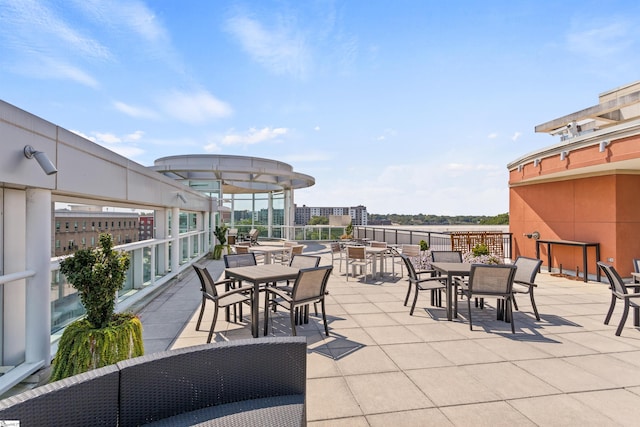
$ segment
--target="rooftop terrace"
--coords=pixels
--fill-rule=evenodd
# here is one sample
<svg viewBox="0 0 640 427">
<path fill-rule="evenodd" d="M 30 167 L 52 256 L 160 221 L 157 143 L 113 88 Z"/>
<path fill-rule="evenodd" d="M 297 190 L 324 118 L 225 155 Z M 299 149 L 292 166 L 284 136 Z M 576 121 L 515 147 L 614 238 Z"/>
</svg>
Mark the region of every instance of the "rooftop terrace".
<svg viewBox="0 0 640 427">
<path fill-rule="evenodd" d="M 298 327 L 298 334 L 306 336 L 308 341 L 307 417 L 310 426 L 421 426 L 434 425 L 479 426 L 636 425 L 640 416 L 640 332 L 629 318 L 621 337 L 613 335 L 622 309 L 618 307 L 609 326 L 602 323 L 611 299 L 608 286 L 603 283 L 577 281 L 550 275 L 544 271 L 537 276 L 536 300 L 542 321 L 536 321 L 526 296 L 518 298 L 519 312 L 515 312 L 516 333 L 512 336 L 509 324 L 495 320 L 494 301 L 482 312 L 474 311 L 474 330 L 470 331 L 466 318 L 466 304 L 461 305 L 459 319 L 447 322 L 444 308 L 430 307 L 428 295 L 421 295 L 413 317 L 403 303 L 407 287 L 406 278 L 386 276 L 384 281 L 346 280 L 337 263 L 328 286 L 327 309 L 330 337 L 325 337 L 320 319 L 312 316 L 309 324 Z M 140 311 L 147 353 L 205 343 L 208 331 L 194 331 L 200 301 L 199 282 L 194 272 L 190 271 Z M 241 324 L 228 323 L 219 318 L 214 341 L 250 338 L 249 317 Z M 287 312 L 279 312 L 271 317 L 270 335 L 290 335 Z M 332 262 L 328 247 L 310 243 L 304 253 L 322 255 L 321 265 Z M 224 270 L 222 261 L 207 260 L 206 265 L 215 278 Z"/>
</svg>

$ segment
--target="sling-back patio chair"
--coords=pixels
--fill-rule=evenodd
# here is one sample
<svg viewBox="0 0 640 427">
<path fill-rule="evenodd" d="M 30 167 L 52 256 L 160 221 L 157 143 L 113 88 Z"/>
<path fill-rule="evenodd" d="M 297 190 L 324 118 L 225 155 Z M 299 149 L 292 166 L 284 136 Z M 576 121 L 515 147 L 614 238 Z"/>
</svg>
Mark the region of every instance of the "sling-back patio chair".
<svg viewBox="0 0 640 427">
<path fill-rule="evenodd" d="M 640 326 L 640 320 L 638 316 L 638 310 L 640 310 L 640 294 L 638 291 L 639 284 L 626 285 L 613 266 L 599 261 L 597 264 L 604 272 L 610 284 L 611 294 L 611 301 L 609 309 L 605 319 L 604 324 L 608 325 L 614 310 L 617 299 L 622 300 L 624 304 L 622 316 L 615 334 L 616 336 L 620 336 L 626 322 L 628 315 L 629 307 L 633 307 L 635 312 L 634 319 L 634 324 L 636 327 Z M 635 288 L 633 293 L 629 293 L 628 288 Z"/>
<path fill-rule="evenodd" d="M 510 321 L 512 333 L 515 333 L 514 320 L 512 310 L 512 287 L 517 267 L 514 265 L 506 265 L 472 264 L 468 282 L 461 284 L 460 289 L 463 295 L 467 297 L 469 328 L 472 330 L 471 298 L 495 298 L 498 300 L 497 309 L 497 317 Z"/>
<path fill-rule="evenodd" d="M 213 335 L 218 314 L 220 308 L 224 308 L 241 304 L 244 302 L 250 302 L 252 297 L 253 287 L 251 286 L 244 287 L 240 286 L 235 288 L 231 287 L 233 281 L 229 279 L 225 279 L 221 281 L 215 282 L 210 275 L 206 267 L 195 262 L 193 265 L 201 284 L 202 299 L 200 312 L 196 326 L 196 330 L 199 330 L 204 313 L 207 301 L 212 301 L 214 305 L 214 310 L 213 317 L 208 334 L 207 343 L 210 343 Z M 219 292 L 218 287 L 225 286 L 224 292 Z M 240 320 L 242 320 L 242 314 L 240 314 Z"/>
<path fill-rule="evenodd" d="M 515 310 L 518 310 L 518 306 L 516 301 L 515 294 L 529 294 L 531 303 L 536 318 L 539 322 L 540 318 L 534 298 L 534 290 L 537 286 L 534 282 L 543 260 L 519 256 L 516 260 L 514 264 L 517 268 L 515 275 L 513 289 L 514 297 L 513 302 Z"/>
<path fill-rule="evenodd" d="M 268 335 L 269 313 L 274 304 L 290 311 L 290 319 L 292 335 L 297 336 L 296 324 L 300 323 L 300 318 L 296 319 L 296 314 L 303 313 L 306 306 L 313 303 L 321 303 L 322 317 L 326 336 L 329 336 L 328 324 L 326 319 L 325 298 L 327 283 L 333 266 L 321 266 L 300 270 L 297 277 L 290 294 L 280 289 L 271 287 L 267 288 L 267 296 L 265 297 L 264 322 L 264 335 Z"/>
</svg>

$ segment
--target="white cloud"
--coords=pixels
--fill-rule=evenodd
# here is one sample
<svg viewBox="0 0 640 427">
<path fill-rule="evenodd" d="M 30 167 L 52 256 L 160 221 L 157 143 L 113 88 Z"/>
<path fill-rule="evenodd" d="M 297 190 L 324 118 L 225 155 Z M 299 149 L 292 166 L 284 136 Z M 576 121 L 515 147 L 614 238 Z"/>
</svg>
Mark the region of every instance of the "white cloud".
<svg viewBox="0 0 640 427">
<path fill-rule="evenodd" d="M 226 103 L 216 98 L 206 91 L 188 93 L 177 91 L 172 91 L 161 99 L 160 103 L 164 111 L 169 115 L 181 121 L 194 124 L 207 122 L 211 120 L 228 117 L 232 115 L 233 111 L 231 107 Z"/>
<path fill-rule="evenodd" d="M 619 19 L 614 22 L 605 24 L 591 24 L 579 23 L 580 30 L 575 31 L 567 34 L 567 46 L 569 50 L 577 54 L 593 58 L 600 58 L 621 52 L 633 43 L 633 38 L 629 36 L 629 24 L 623 19 Z"/>
<path fill-rule="evenodd" d="M 123 103 L 124 102 L 115 101 L 113 104 L 116 109 L 121 112 L 127 115 L 136 118 L 158 119 L 158 114 L 155 112 L 153 110 L 141 107 L 137 107 Z"/>
<path fill-rule="evenodd" d="M 320 131 L 320 126 L 315 126 L 314 129 L 316 131 Z"/>
<path fill-rule="evenodd" d="M 511 139 L 515 142 L 516 141 L 522 136 L 522 133 L 520 132 L 515 132 L 512 137 Z"/>
<path fill-rule="evenodd" d="M 497 133 L 493 132 L 495 133 L 491 133 L 486 137 L 489 139 L 494 139 L 498 137 L 498 133 Z"/>
<path fill-rule="evenodd" d="M 227 31 L 237 38 L 245 51 L 257 62 L 275 74 L 288 74 L 300 78 L 304 78 L 310 66 L 311 60 L 310 50 L 304 33 L 293 26 L 294 19 L 278 19 L 276 25 L 272 28 L 267 28 L 260 22 L 247 16 L 237 15 L 227 21 L 226 26 Z"/>
<path fill-rule="evenodd" d="M 276 139 L 287 134 L 289 130 L 286 128 L 274 128 L 267 127 L 260 129 L 252 128 L 243 133 L 229 133 L 223 137 L 221 143 L 224 145 L 250 145 L 272 140 Z"/>
<path fill-rule="evenodd" d="M 104 147 L 124 157 L 132 159 L 145 153 L 145 150 L 133 144 L 141 140 L 145 132 L 139 130 L 123 136 L 119 136 L 113 133 L 97 132 L 92 132 L 88 135 L 76 130 L 72 130 L 70 131 L 86 139 Z"/>
</svg>

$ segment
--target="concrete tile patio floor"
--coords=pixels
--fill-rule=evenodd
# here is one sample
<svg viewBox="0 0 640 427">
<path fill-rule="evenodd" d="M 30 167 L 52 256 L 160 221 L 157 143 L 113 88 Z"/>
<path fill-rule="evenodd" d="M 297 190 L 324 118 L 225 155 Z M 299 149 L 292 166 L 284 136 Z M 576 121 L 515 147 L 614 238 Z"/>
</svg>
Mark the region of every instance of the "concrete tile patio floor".
<svg viewBox="0 0 640 427">
<path fill-rule="evenodd" d="M 309 324 L 298 328 L 298 334 L 306 336 L 308 341 L 307 417 L 309 426 L 482 426 L 534 426 L 577 426 L 638 425 L 640 421 L 640 329 L 633 326 L 632 313 L 620 338 L 614 335 L 621 311 L 619 306 L 609 326 L 602 323 L 611 299 L 607 285 L 555 277 L 543 271 L 537 278 L 536 300 L 542 320 L 536 321 L 526 294 L 518 299 L 520 311 L 515 313 L 516 333 L 511 335 L 509 323 L 495 321 L 494 301 L 484 310 L 473 310 L 474 330 L 470 331 L 466 316 L 466 302 L 460 305 L 460 316 L 449 323 L 443 308 L 431 307 L 428 293 L 421 294 L 413 317 L 403 303 L 407 288 L 406 277 L 364 282 L 362 277 L 346 281 L 337 264 L 328 286 L 327 309 L 330 337 L 323 334 L 321 319 L 312 316 Z M 141 311 L 147 353 L 205 343 L 211 312 L 206 312 L 202 331 L 194 331 L 200 302 L 199 286 L 195 274 L 187 272 L 181 280 L 155 299 Z M 221 341 L 251 337 L 248 319 L 238 324 L 218 320 L 214 340 Z M 270 316 L 270 336 L 291 334 L 286 311 Z M 328 249 L 314 244 L 314 252 L 323 256 L 323 265 L 332 262 Z M 206 260 L 214 278 L 223 272 L 222 262 Z"/>
</svg>

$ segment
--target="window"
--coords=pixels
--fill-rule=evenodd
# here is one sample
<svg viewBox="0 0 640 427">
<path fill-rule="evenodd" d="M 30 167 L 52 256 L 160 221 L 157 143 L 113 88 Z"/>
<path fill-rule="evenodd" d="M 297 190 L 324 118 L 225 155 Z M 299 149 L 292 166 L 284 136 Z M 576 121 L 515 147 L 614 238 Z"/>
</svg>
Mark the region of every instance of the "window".
<svg viewBox="0 0 640 427">
<path fill-rule="evenodd" d="M 56 249 L 60 249 L 60 240 L 55 240 L 55 247 Z"/>
<path fill-rule="evenodd" d="M 85 230 L 86 230 L 86 221 L 83 221 L 82 225 L 82 229 Z"/>
<path fill-rule="evenodd" d="M 91 239 L 91 245 L 92 247 L 95 246 L 95 236 L 92 236 Z"/>
<path fill-rule="evenodd" d="M 98 227 L 99 229 L 102 228 L 101 221 L 98 222 Z"/>
<path fill-rule="evenodd" d="M 74 230 L 77 231 L 78 229 L 78 221 L 75 221 L 74 224 Z"/>
<path fill-rule="evenodd" d="M 68 230 L 69 230 L 69 222 L 65 222 L 65 229 Z"/>
<path fill-rule="evenodd" d="M 57 221 L 55 224 L 56 233 L 58 231 L 60 231 L 60 222 Z"/>
<path fill-rule="evenodd" d="M 84 237 L 83 236 L 81 240 L 82 246 L 86 246 L 86 238 Z"/>
</svg>

